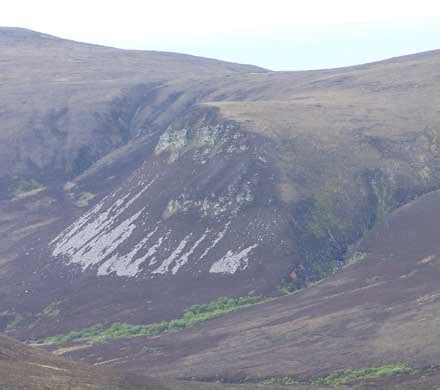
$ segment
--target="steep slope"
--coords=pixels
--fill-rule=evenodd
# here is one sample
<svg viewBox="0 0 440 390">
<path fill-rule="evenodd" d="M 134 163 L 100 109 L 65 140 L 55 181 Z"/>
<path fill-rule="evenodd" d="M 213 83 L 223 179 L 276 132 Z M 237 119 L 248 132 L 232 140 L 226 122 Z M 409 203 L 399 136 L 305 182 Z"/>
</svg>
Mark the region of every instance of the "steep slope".
<svg viewBox="0 0 440 390">
<path fill-rule="evenodd" d="M 62 389 L 71 390 L 75 389 L 120 390 L 124 389 L 161 390 L 168 389 L 155 380 L 136 375 L 129 375 L 112 373 L 108 371 L 83 364 L 69 362 L 43 351 L 26 346 L 0 335 L 0 387 L 5 390 L 52 389 Z"/>
<path fill-rule="evenodd" d="M 0 47 L 2 59 L 0 63 L 0 81 L 3 87 L 1 94 L 2 105 L 1 109 L 2 127 L 0 133 L 0 178 L 6 182 L 18 175 L 46 178 L 61 175 L 66 179 L 81 173 L 94 162 L 109 152 L 125 144 L 134 136 L 147 135 L 164 126 L 178 113 L 203 94 L 203 82 L 208 78 L 222 77 L 239 72 L 260 71 L 257 67 L 239 65 L 213 60 L 171 53 L 127 51 L 73 42 L 21 29 L 0 28 Z M 189 88 L 185 83 L 192 80 L 193 87 Z"/>
<path fill-rule="evenodd" d="M 156 375 L 236 382 L 289 377 L 303 383 L 313 383 L 339 370 L 358 370 L 374 367 L 406 365 L 406 371 L 399 375 L 358 379 L 352 377 L 350 384 L 361 384 L 360 388 L 432 389 L 440 385 L 439 336 L 440 290 L 438 282 L 440 271 L 440 254 L 437 235 L 440 218 L 440 191 L 434 191 L 394 211 L 385 221 L 370 232 L 358 245 L 353 260 L 357 261 L 317 285 L 267 303 L 261 304 L 177 333 L 150 338 L 129 339 L 91 347 L 71 353 L 71 357 L 94 361 L 101 359 L 109 360 L 108 366 L 122 368 L 138 372 L 148 367 L 148 373 Z"/>
<path fill-rule="evenodd" d="M 126 51 L 82 44 L 19 29 L 1 29 L 0 34 L 2 92 L 3 102 L 0 155 L 0 178 L 2 233 L 0 264 L 4 265 L 0 271 L 2 279 L 2 326 L 12 318 L 20 322 L 23 314 L 34 316 L 47 306 L 55 302 L 63 301 L 67 287 L 65 279 L 73 271 L 46 261 L 51 258 L 47 243 L 92 203 L 118 188 L 122 180 L 145 170 L 159 138 L 169 124 L 210 91 L 218 80 L 223 80 L 235 73 L 263 71 L 258 68 L 170 53 Z M 95 289 L 91 296 L 96 295 L 96 281 L 80 277 L 66 294 L 85 294 L 80 299 L 82 303 L 90 301 L 89 289 Z M 136 283 L 130 295 L 138 295 L 143 305 L 148 298 L 145 293 L 145 284 Z M 105 285 L 112 291 L 121 289 L 125 282 L 110 282 Z M 72 305 L 66 302 L 66 306 L 84 313 L 79 303 Z M 102 320 L 106 317 L 99 314 L 91 320 Z M 139 308 L 139 301 L 132 303 L 135 308 Z M 135 192 L 135 179 L 131 181 Z M 137 314 L 144 321 L 146 316 Z"/>
<path fill-rule="evenodd" d="M 394 209 L 419 195 L 439 188 L 438 117 L 440 52 L 432 52 L 352 68 L 307 72 L 270 72 L 251 67 L 167 53 L 125 51 L 76 43 L 16 30 L 6 30 L 1 41 L 5 107 L 1 155 L 9 162 L 4 166 L 4 199 L 0 205 L 1 230 L 0 265 L 0 325 L 23 338 L 38 338 L 101 323 L 123 322 L 146 323 L 175 318 L 188 306 L 224 295 L 271 294 L 281 285 L 294 289 L 326 275 L 341 265 L 349 247 Z M 292 287 L 288 276 L 293 270 L 298 278 Z"/>
</svg>

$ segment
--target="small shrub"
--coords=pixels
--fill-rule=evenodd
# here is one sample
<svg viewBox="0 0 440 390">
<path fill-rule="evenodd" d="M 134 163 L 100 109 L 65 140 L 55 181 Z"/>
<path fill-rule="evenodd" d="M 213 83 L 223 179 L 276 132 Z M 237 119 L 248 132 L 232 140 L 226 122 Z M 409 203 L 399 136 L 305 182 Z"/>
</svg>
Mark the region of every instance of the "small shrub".
<svg viewBox="0 0 440 390">
<path fill-rule="evenodd" d="M 59 306 L 60 302 L 53 302 L 45 308 L 43 309 L 42 314 L 44 316 L 48 318 L 54 318 L 58 317 L 61 311 L 60 312 Z"/>
<path fill-rule="evenodd" d="M 28 179 L 16 178 L 10 189 L 11 194 L 15 197 L 20 198 L 37 193 L 44 190 L 46 188 L 42 184 L 35 179 L 34 178 Z"/>
<path fill-rule="evenodd" d="M 273 377 L 275 378 L 270 378 L 265 380 L 260 383 L 262 385 L 295 385 L 301 383 L 291 377 Z"/>
<path fill-rule="evenodd" d="M 88 206 L 93 199 L 95 198 L 95 194 L 88 192 L 83 192 L 79 197 L 76 202 L 77 207 L 83 208 Z"/>
<path fill-rule="evenodd" d="M 412 368 L 404 364 L 399 364 L 395 365 L 388 365 L 364 369 L 354 370 L 342 370 L 321 378 L 314 382 L 315 384 L 322 385 L 327 385 L 338 386 L 354 382 L 377 379 L 389 375 L 394 375 L 413 372 Z"/>
</svg>

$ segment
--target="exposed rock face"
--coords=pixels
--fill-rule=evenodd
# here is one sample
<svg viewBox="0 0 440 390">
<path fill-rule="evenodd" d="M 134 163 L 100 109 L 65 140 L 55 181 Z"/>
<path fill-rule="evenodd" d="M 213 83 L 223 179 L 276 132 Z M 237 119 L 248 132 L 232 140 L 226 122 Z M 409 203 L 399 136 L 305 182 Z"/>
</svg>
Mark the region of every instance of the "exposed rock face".
<svg viewBox="0 0 440 390">
<path fill-rule="evenodd" d="M 265 197 L 261 193 L 274 194 L 272 190 L 260 190 L 265 187 L 270 187 L 270 175 L 274 173 L 261 159 L 257 137 L 252 137 L 242 132 L 233 124 L 209 123 L 175 130 L 169 127 L 159 139 L 153 153 L 135 173 L 119 188 L 78 219 L 51 242 L 52 255 L 69 264 L 78 264 L 83 271 L 92 270 L 99 276 L 115 275 L 121 277 L 151 278 L 176 277 L 186 273 L 200 278 L 205 274 L 233 275 L 249 268 L 261 270 L 268 280 L 273 263 L 266 253 L 276 253 L 279 264 L 289 267 L 292 248 L 275 233 L 279 228 L 282 232 L 288 225 L 288 219 L 283 215 L 281 205 L 273 196 Z M 247 283 L 241 293 L 247 293 L 252 290 L 263 290 L 268 287 L 264 282 L 250 289 Z M 267 208 L 266 212 L 261 212 L 260 207 Z"/>
<path fill-rule="evenodd" d="M 47 225 L 44 233 L 50 242 L 40 240 L 42 232 L 29 236 L 26 254 L 22 263 L 16 262 L 14 279 L 25 274 L 26 291 L 19 285 L 8 289 L 8 299 L 4 301 L 2 310 L 14 325 L 24 311 L 28 314 L 22 322 L 32 323 L 32 331 L 25 336 L 38 337 L 105 321 L 151 322 L 174 317 L 191 304 L 206 302 L 222 295 L 269 294 L 280 282 L 280 278 L 298 261 L 291 218 L 276 191 L 277 168 L 271 163 L 273 150 L 268 141 L 259 135 L 241 131 L 238 125 L 223 119 L 210 108 L 199 108 L 168 127 L 162 136 L 147 141 L 142 163 L 125 178 L 109 179 L 114 185 L 107 195 L 91 197 L 89 211 L 75 206 L 66 219 Z M 98 172 L 108 172 L 107 163 L 101 168 L 64 186 L 65 205 L 83 198 L 79 195 L 98 191 L 104 176 L 99 177 Z M 70 316 L 68 323 L 40 314 L 55 301 L 62 317 Z M 119 156 L 109 165 L 116 167 Z M 44 293 L 49 284 L 51 288 L 51 294 Z M 33 310 L 22 307 L 23 302 Z M 84 310 L 91 314 L 84 317 Z"/>
</svg>

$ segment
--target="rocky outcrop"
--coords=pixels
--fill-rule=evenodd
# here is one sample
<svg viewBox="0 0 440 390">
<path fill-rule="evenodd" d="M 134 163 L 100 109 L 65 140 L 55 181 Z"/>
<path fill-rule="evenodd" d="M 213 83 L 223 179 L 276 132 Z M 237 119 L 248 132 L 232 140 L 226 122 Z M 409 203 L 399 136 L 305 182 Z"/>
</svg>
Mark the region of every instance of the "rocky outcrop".
<svg viewBox="0 0 440 390">
<path fill-rule="evenodd" d="M 267 183 L 271 170 L 258 157 L 258 139 L 240 131 L 237 126 L 229 123 L 209 123 L 174 129 L 170 126 L 159 139 L 152 155 L 121 187 L 106 197 L 54 239 L 51 244 L 53 256 L 69 264 L 78 264 L 82 270 L 94 270 L 98 276 L 113 275 L 117 276 L 151 278 L 177 276 L 182 272 L 200 276 L 202 272 L 214 274 L 234 274 L 249 268 L 264 267 L 267 276 L 272 262 L 259 252 L 264 248 L 263 253 L 285 250 L 280 240 L 273 232 L 277 224 L 287 224 L 288 219 L 282 216 L 281 205 L 274 202 L 270 209 L 274 214 L 260 213 L 259 206 L 270 201 L 261 196 L 260 188 L 271 185 Z M 245 214 L 248 221 L 253 216 L 252 225 L 243 224 Z M 279 254 L 278 258 L 285 257 L 284 267 L 288 267 L 288 256 Z M 265 289 L 265 285 L 258 285 L 255 290 Z M 242 276 L 250 281 L 250 274 Z M 267 194 L 274 192 L 266 189 Z M 242 292 L 248 292 L 248 286 Z"/>
<path fill-rule="evenodd" d="M 311 72 L 266 72 L 256 68 L 173 54 L 129 52 L 54 39 L 12 38 L 0 30 L 0 50 L 3 57 L 15 60 L 0 62 L 0 79 L 5 105 L 1 107 L 0 156 L 0 283 L 0 315 L 8 331 L 16 330 L 26 337 L 41 337 L 103 322 L 151 322 L 178 317 L 186 307 L 225 295 L 273 294 L 282 283 L 283 290 L 297 288 L 332 273 L 343 264 L 352 245 L 396 208 L 424 193 L 440 187 L 437 114 L 438 98 L 436 75 L 439 52 L 353 68 Z M 60 316 L 47 317 L 47 308 L 55 305 Z M 48 72 L 47 57 L 57 72 Z"/>
</svg>

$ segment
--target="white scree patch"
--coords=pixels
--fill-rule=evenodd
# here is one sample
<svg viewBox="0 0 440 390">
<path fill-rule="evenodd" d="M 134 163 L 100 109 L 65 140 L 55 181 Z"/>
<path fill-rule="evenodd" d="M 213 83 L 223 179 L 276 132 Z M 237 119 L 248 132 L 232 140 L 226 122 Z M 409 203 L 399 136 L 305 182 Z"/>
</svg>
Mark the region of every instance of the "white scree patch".
<svg viewBox="0 0 440 390">
<path fill-rule="evenodd" d="M 219 260 L 212 264 L 209 271 L 211 273 L 230 274 L 234 274 L 238 271 L 245 270 L 248 266 L 249 260 L 248 256 L 250 252 L 258 246 L 258 243 L 248 247 L 237 253 L 234 253 L 231 249 Z"/>
</svg>

